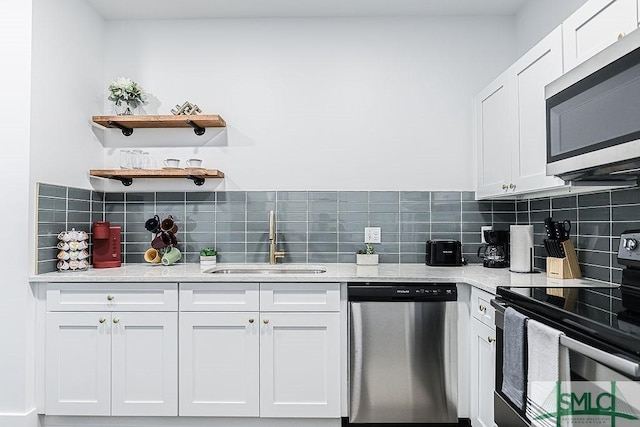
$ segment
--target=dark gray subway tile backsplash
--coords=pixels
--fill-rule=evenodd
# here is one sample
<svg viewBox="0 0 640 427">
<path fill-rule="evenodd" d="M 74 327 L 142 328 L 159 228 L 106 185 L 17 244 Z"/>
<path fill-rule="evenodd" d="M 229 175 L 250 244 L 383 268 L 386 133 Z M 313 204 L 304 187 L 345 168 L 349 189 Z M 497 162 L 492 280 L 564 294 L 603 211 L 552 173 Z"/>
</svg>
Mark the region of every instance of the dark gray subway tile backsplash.
<svg viewBox="0 0 640 427">
<path fill-rule="evenodd" d="M 584 277 L 609 282 L 620 283 L 621 266 L 617 264 L 616 257 L 620 234 L 626 230 L 640 228 L 640 189 L 632 188 L 549 198 L 534 199 L 516 204 L 516 216 L 519 224 L 534 224 L 535 264 L 536 268 L 545 269 L 546 254 L 543 248 L 543 240 L 546 236 L 543 222 L 546 217 L 552 216 L 554 220 L 568 220 L 572 222 L 571 237 L 576 247 L 578 259 Z"/>
<path fill-rule="evenodd" d="M 480 262 L 476 255 L 481 239 L 480 226 L 493 225 L 495 229 L 508 229 L 510 224 L 534 224 L 536 268 L 545 269 L 545 256 L 542 241 L 545 237 L 543 220 L 550 215 L 557 220 L 569 219 L 572 223 L 571 235 L 576 246 L 583 276 L 619 284 L 621 268 L 615 260 L 620 233 L 627 229 L 640 228 L 640 188 L 519 201 L 476 201 L 474 192 L 384 191 L 272 191 L 103 193 L 40 183 L 38 194 L 38 273 L 55 270 L 57 233 L 72 228 L 90 231 L 92 221 L 103 219 L 123 226 L 123 262 L 143 263 L 142 256 L 152 237 L 144 228 L 144 221 L 156 214 L 162 217 L 171 214 L 177 221 L 179 246 L 186 262 L 197 262 L 200 248 L 212 246 L 219 250 L 219 262 L 260 263 L 268 261 L 268 211 L 275 210 L 277 217 L 279 248 L 287 252 L 285 263 L 317 263 L 354 262 L 356 250 L 363 247 L 364 226 L 377 226 L 382 228 L 382 243 L 375 245 L 382 263 L 424 263 L 425 241 L 432 239 L 453 239 L 462 241 L 464 256 L 472 263 Z"/>
<path fill-rule="evenodd" d="M 104 194 L 88 190 L 44 184 L 39 184 L 37 192 L 37 249 L 36 270 L 38 274 L 55 271 L 56 267 L 58 250 L 56 246 L 58 242 L 57 236 L 61 231 L 73 229 L 90 232 L 92 220 L 103 220 L 104 210 Z M 91 251 L 91 240 L 88 247 Z"/>
<path fill-rule="evenodd" d="M 515 217 L 512 202 L 474 201 L 474 192 L 384 191 L 270 191 L 196 192 L 101 193 L 40 183 L 38 197 L 38 273 L 55 270 L 57 233 L 73 227 L 91 232 L 91 221 L 104 220 L 122 226 L 122 261 L 129 263 L 143 262 L 143 252 L 149 247 L 152 235 L 144 229 L 144 222 L 156 214 L 162 218 L 172 214 L 179 227 L 177 237 L 186 262 L 198 262 L 200 248 L 212 246 L 219 250 L 219 262 L 259 263 L 268 261 L 268 211 L 276 211 L 279 248 L 287 253 L 285 263 L 321 263 L 354 262 L 356 250 L 363 248 L 364 226 L 377 226 L 382 228 L 382 243 L 375 245 L 382 263 L 423 263 L 425 259 L 425 242 L 430 239 L 453 239 L 462 241 L 465 257 L 471 262 L 478 262 L 476 254 L 481 241 L 480 226 L 494 224 L 508 228 L 507 221 Z"/>
</svg>

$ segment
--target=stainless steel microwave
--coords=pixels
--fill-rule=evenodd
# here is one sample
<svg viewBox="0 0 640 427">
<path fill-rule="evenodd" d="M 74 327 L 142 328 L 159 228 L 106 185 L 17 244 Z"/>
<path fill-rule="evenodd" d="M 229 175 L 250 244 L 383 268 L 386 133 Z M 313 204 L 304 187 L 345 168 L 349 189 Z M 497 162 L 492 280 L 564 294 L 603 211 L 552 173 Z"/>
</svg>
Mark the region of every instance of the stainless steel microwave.
<svg viewBox="0 0 640 427">
<path fill-rule="evenodd" d="M 635 31 L 563 75 L 545 87 L 547 135 L 547 175 L 556 175 L 567 181 L 600 181 L 604 183 L 636 183 L 640 174 L 640 31 Z"/>
</svg>

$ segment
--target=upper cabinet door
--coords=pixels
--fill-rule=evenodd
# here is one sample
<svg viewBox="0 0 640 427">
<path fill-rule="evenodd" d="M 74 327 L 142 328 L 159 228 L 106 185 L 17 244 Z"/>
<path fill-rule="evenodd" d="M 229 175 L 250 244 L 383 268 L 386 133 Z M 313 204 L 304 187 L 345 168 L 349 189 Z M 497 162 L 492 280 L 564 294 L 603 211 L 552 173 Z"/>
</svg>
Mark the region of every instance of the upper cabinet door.
<svg viewBox="0 0 640 427">
<path fill-rule="evenodd" d="M 509 70 L 510 106 L 510 112 L 515 115 L 509 122 L 512 127 L 511 131 L 512 157 L 511 162 L 513 190 L 516 193 L 538 190 L 565 185 L 561 179 L 546 175 L 546 127 L 545 86 L 562 75 L 562 30 L 559 26 L 515 63 Z"/>
<path fill-rule="evenodd" d="M 618 40 L 619 37 L 623 36 L 636 29 L 638 25 L 638 0 L 590 0 L 562 23 L 563 33 L 564 67 L 566 72 Z"/>
<path fill-rule="evenodd" d="M 508 124 L 509 112 L 509 88 L 508 73 L 505 72 L 487 86 L 476 98 L 475 103 L 477 156 L 478 160 L 477 173 L 477 198 L 500 195 L 507 193 L 511 175 L 511 145 L 509 139 L 509 128 Z"/>
</svg>

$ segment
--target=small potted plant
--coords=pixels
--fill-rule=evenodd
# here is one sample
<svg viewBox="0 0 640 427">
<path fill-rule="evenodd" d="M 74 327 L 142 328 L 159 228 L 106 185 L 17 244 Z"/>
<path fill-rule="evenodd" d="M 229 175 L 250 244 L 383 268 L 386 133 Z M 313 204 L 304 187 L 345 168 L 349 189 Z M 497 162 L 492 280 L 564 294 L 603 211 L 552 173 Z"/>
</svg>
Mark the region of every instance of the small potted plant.
<svg viewBox="0 0 640 427">
<path fill-rule="evenodd" d="M 365 249 L 359 249 L 356 254 L 356 265 L 377 265 L 379 261 L 379 257 L 375 250 L 373 245 L 369 243 L 365 244 Z"/>
<path fill-rule="evenodd" d="M 217 253 L 216 249 L 208 247 L 210 248 L 204 248 L 200 250 L 200 262 L 201 270 L 211 268 L 216 266 L 216 261 Z"/>
</svg>

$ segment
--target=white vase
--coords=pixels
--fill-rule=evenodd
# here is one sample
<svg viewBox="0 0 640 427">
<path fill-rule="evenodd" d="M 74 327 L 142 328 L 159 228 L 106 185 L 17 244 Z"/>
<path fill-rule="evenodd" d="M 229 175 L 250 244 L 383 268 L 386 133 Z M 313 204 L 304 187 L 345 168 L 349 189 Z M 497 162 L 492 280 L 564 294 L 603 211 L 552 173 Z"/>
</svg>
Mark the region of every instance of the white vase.
<svg viewBox="0 0 640 427">
<path fill-rule="evenodd" d="M 118 115 L 136 115 L 137 113 L 137 107 L 133 107 L 133 106 L 124 101 L 120 101 L 120 105 L 114 104 L 114 110 L 117 116 Z"/>
<path fill-rule="evenodd" d="M 356 254 L 356 264 L 359 265 L 377 265 L 379 260 L 379 258 L 378 254 Z"/>
<path fill-rule="evenodd" d="M 200 256 L 200 270 L 203 271 L 216 267 L 217 261 L 217 256 Z"/>
</svg>

